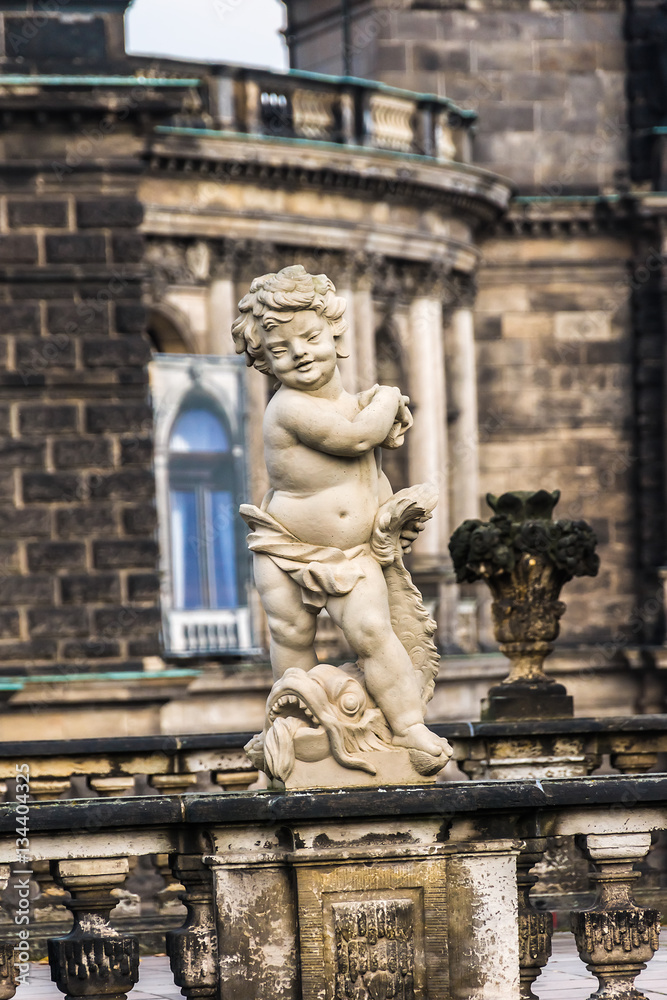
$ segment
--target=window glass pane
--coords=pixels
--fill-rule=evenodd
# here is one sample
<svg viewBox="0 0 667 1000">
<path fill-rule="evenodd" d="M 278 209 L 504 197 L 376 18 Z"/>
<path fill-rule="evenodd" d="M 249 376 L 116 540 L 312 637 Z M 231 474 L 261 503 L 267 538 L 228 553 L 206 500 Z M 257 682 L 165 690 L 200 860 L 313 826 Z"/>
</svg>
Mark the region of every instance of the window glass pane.
<svg viewBox="0 0 667 1000">
<path fill-rule="evenodd" d="M 197 517 L 197 500 L 195 491 L 186 491 L 170 490 L 171 510 L 172 572 L 174 608 L 179 609 L 192 609 L 202 607 L 202 596 Z"/>
<path fill-rule="evenodd" d="M 171 433 L 170 442 L 170 452 L 175 453 L 209 453 L 224 452 L 229 450 L 229 445 L 224 428 L 220 420 L 211 412 L 205 409 L 190 409 L 181 414 L 177 419 Z"/>
<path fill-rule="evenodd" d="M 211 606 L 217 608 L 230 608 L 238 606 L 235 537 L 235 525 L 236 509 L 230 491 L 215 491 L 207 494 L 209 500 L 210 522 L 207 526 L 207 531 Z"/>
</svg>

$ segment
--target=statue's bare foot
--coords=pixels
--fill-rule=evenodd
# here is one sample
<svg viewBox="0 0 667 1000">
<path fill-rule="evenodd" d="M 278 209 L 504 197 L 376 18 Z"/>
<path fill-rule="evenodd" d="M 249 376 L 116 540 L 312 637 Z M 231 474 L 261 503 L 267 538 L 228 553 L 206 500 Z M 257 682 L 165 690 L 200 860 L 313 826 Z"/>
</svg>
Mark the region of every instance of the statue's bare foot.
<svg viewBox="0 0 667 1000">
<path fill-rule="evenodd" d="M 446 740 L 439 738 L 426 727 L 422 722 L 409 727 L 403 735 L 394 735 L 392 741 L 394 745 L 428 754 L 436 758 L 451 756 L 452 749 Z"/>
</svg>

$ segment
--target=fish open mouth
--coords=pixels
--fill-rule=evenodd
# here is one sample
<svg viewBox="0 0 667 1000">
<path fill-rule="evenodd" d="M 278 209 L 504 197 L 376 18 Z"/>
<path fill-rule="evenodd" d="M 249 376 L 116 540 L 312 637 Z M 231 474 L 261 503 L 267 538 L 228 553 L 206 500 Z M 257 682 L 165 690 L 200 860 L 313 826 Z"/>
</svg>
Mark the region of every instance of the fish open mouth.
<svg viewBox="0 0 667 1000">
<path fill-rule="evenodd" d="M 268 708 L 268 718 L 271 725 L 280 716 L 288 716 L 302 718 L 303 722 L 314 727 L 318 725 L 313 711 L 303 696 L 294 691 L 289 690 L 272 699 Z"/>
</svg>

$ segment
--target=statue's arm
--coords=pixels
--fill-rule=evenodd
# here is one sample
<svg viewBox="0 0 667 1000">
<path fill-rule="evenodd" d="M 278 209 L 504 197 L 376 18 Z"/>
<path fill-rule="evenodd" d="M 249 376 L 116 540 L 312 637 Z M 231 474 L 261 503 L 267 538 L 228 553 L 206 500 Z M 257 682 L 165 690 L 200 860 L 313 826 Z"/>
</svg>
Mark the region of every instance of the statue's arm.
<svg viewBox="0 0 667 1000">
<path fill-rule="evenodd" d="M 400 390 L 388 387 L 381 387 L 368 405 L 351 420 L 342 415 L 326 400 L 310 397 L 305 394 L 293 395 L 289 400 L 283 402 L 277 415 L 284 427 L 295 435 L 300 442 L 316 450 L 343 457 L 355 457 L 372 450 L 384 440 L 393 425 L 400 399 Z"/>
</svg>

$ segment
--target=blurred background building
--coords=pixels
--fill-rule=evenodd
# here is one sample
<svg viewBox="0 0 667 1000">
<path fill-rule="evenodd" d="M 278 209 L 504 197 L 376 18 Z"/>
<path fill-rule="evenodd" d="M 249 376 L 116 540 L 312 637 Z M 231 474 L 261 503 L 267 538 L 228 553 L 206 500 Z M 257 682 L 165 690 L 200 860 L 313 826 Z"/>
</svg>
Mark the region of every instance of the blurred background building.
<svg viewBox="0 0 667 1000">
<path fill-rule="evenodd" d="M 53 3 L 0 2 L 3 30 L 0 187 L 0 364 L 0 671 L 6 739 L 233 731 L 259 727 L 270 681 L 265 630 L 236 509 L 242 500 L 260 501 L 266 487 L 260 426 L 271 383 L 234 356 L 229 329 L 251 278 L 294 262 L 330 276 L 348 303 L 350 357 L 342 364 L 348 389 L 397 382 L 411 395 L 416 426 L 386 467 L 394 487 L 427 480 L 440 486 L 441 503 L 412 556 L 412 570 L 438 622 L 443 664 L 430 719 L 477 719 L 482 696 L 507 670 L 491 639 L 486 598 L 478 587 L 456 585 L 446 547 L 451 532 L 466 518 L 488 515 L 483 496 L 512 489 L 561 489 L 558 517 L 592 522 L 599 539 L 601 575 L 569 584 L 562 638 L 549 664 L 575 697 L 577 715 L 661 712 L 664 705 L 665 422 L 662 277 L 664 188 L 664 14 L 657 4 L 551 3 L 538 11 L 517 3 L 291 0 L 285 6 L 290 71 L 126 53 L 123 0 L 63 0 Z M 321 624 L 320 657 L 345 658 L 338 633 L 326 618 Z M 214 5 L 221 25 L 239 13 L 232 0 Z"/>
</svg>

